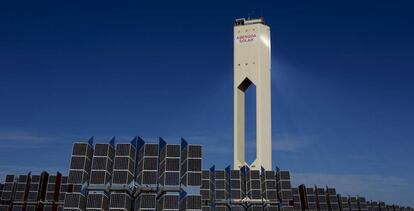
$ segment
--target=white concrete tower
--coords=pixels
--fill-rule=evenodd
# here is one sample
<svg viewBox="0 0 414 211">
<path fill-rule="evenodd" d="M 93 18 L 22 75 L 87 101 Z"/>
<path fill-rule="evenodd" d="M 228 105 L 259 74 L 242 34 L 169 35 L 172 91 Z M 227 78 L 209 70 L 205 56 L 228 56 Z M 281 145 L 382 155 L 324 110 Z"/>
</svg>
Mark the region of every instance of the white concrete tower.
<svg viewBox="0 0 414 211">
<path fill-rule="evenodd" d="M 249 165 L 251 169 L 256 169 L 260 170 L 262 166 L 266 170 L 272 170 L 271 123 L 271 96 L 270 35 L 270 28 L 264 23 L 263 19 L 236 19 L 234 27 L 234 169 L 238 169 L 244 165 Z M 256 84 L 256 90 L 256 159 L 251 165 L 246 163 L 245 158 L 245 92 L 251 84 Z"/>
</svg>

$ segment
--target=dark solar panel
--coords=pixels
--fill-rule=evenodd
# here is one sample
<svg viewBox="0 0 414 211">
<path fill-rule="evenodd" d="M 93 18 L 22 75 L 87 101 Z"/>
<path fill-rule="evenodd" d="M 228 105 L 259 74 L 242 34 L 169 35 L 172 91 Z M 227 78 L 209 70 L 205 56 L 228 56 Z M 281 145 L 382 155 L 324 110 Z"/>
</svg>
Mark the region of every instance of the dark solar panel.
<svg viewBox="0 0 414 211">
<path fill-rule="evenodd" d="M 96 144 L 95 146 L 94 155 L 97 156 L 108 156 L 109 154 L 108 155 L 110 145 L 108 144 Z"/>
<path fill-rule="evenodd" d="M 291 185 L 290 181 L 280 181 L 279 184 L 281 189 L 291 189 Z"/>
<path fill-rule="evenodd" d="M 262 197 L 262 195 L 260 190 L 252 190 L 250 193 L 251 198 L 254 199 L 261 199 Z"/>
<path fill-rule="evenodd" d="M 188 156 L 191 158 L 201 158 L 202 156 L 202 147 L 198 145 L 188 145 Z"/>
<path fill-rule="evenodd" d="M 128 209 L 129 211 L 130 207 L 131 200 L 130 197 L 125 193 L 111 193 L 110 198 L 110 208 L 121 208 Z"/>
<path fill-rule="evenodd" d="M 260 171 L 256 170 L 251 170 L 250 173 L 250 178 L 253 179 L 260 179 Z"/>
<path fill-rule="evenodd" d="M 177 195 L 165 195 L 164 197 L 163 195 L 164 201 L 164 209 L 177 209 L 179 208 L 178 204 L 179 206 L 179 196 Z"/>
<path fill-rule="evenodd" d="M 281 191 L 281 199 L 286 200 L 292 199 L 293 198 L 291 190 L 287 190 L 285 191 Z"/>
<path fill-rule="evenodd" d="M 12 211 L 23 211 L 23 205 L 14 205 L 12 209 Z"/>
<path fill-rule="evenodd" d="M 114 169 L 121 170 L 128 170 L 129 168 L 129 162 L 130 158 L 128 157 L 115 157 L 115 164 Z"/>
<path fill-rule="evenodd" d="M 10 183 L 14 182 L 15 176 L 13 175 L 6 175 L 5 183 L 6 181 L 6 183 Z"/>
<path fill-rule="evenodd" d="M 230 183 L 230 187 L 233 189 L 240 189 L 241 187 L 240 180 L 231 180 Z"/>
<path fill-rule="evenodd" d="M 226 184 L 225 180 L 216 180 L 215 183 L 215 188 L 218 189 L 225 189 L 225 184 Z"/>
<path fill-rule="evenodd" d="M 230 192 L 231 196 L 231 198 L 234 199 L 241 199 L 241 191 L 239 190 L 231 190 L 231 194 Z"/>
<path fill-rule="evenodd" d="M 215 173 L 215 179 L 225 179 L 225 171 L 221 170 L 216 170 Z"/>
<path fill-rule="evenodd" d="M 157 170 L 158 168 L 158 158 L 146 157 L 144 159 L 144 170 Z M 168 163 L 167 164 L 167 169 L 168 167 Z M 166 161 L 168 162 L 168 160 Z"/>
<path fill-rule="evenodd" d="M 106 166 L 108 159 L 107 157 L 94 157 L 93 156 L 92 169 L 97 170 L 106 170 Z"/>
<path fill-rule="evenodd" d="M 168 145 L 165 147 L 167 147 L 166 149 L 167 153 L 167 157 L 180 157 L 180 145 Z"/>
<path fill-rule="evenodd" d="M 78 170 L 80 171 L 75 170 L 71 170 L 70 172 L 69 170 L 69 174 L 68 183 L 73 184 L 82 184 L 84 182 L 85 178 L 84 178 L 86 173 L 84 171 Z"/>
<path fill-rule="evenodd" d="M 39 188 L 39 183 L 33 183 L 35 184 L 31 183 L 29 187 L 29 190 L 32 191 L 37 191 Z"/>
<path fill-rule="evenodd" d="M 189 158 L 188 161 L 188 171 L 201 171 L 202 167 L 202 160 L 200 159 L 193 159 Z"/>
<path fill-rule="evenodd" d="M 280 175 L 282 180 L 290 180 L 290 175 L 289 171 L 280 171 Z"/>
<path fill-rule="evenodd" d="M 266 188 L 267 189 L 276 189 L 276 182 L 274 181 L 267 181 L 265 182 Z"/>
<path fill-rule="evenodd" d="M 201 173 L 188 173 L 188 178 L 187 185 L 192 186 L 201 186 Z"/>
<path fill-rule="evenodd" d="M 273 191 L 268 190 L 267 192 L 266 190 L 266 199 L 271 200 L 277 200 L 277 193 L 274 189 Z"/>
<path fill-rule="evenodd" d="M 68 180 L 68 176 L 62 176 L 61 181 L 62 185 L 63 184 L 67 183 Z"/>
<path fill-rule="evenodd" d="M 87 208 L 101 208 L 101 206 L 103 202 L 103 196 L 100 194 L 89 194 L 87 200 Z"/>
<path fill-rule="evenodd" d="M 201 209 L 201 196 L 197 196 L 187 195 L 185 198 L 187 206 L 187 209 Z"/>
<path fill-rule="evenodd" d="M 165 185 L 179 185 L 180 181 L 179 174 L 178 172 L 166 172 L 165 175 Z"/>
<path fill-rule="evenodd" d="M 115 184 L 129 184 L 132 180 L 132 174 L 127 171 L 114 171 L 113 174 L 112 178 L 112 182 Z"/>
<path fill-rule="evenodd" d="M 16 191 L 25 191 L 26 187 L 26 184 L 24 183 L 18 183 L 16 189 Z"/>
<path fill-rule="evenodd" d="M 87 144 L 85 143 L 75 143 L 73 146 L 73 148 L 72 155 L 76 155 L 83 156 L 87 155 Z"/>
<path fill-rule="evenodd" d="M 46 205 L 43 207 L 43 211 L 52 211 L 53 207 L 52 205 Z"/>
<path fill-rule="evenodd" d="M 231 170 L 230 175 L 231 179 L 240 179 L 240 170 Z"/>
<path fill-rule="evenodd" d="M 106 178 L 105 176 L 107 175 L 106 171 L 92 171 L 91 176 L 90 183 L 93 184 L 106 184 L 107 180 L 106 182 Z"/>
<path fill-rule="evenodd" d="M 166 158 L 166 170 L 169 171 L 179 171 L 180 169 L 180 159 L 174 158 Z"/>
<path fill-rule="evenodd" d="M 11 200 L 12 193 L 8 191 L 3 191 L 2 196 L 2 200 L 9 201 L 7 200 Z"/>
<path fill-rule="evenodd" d="M 26 182 L 28 178 L 28 176 L 26 175 L 20 175 L 18 179 L 18 182 L 21 183 L 26 183 Z"/>
<path fill-rule="evenodd" d="M 260 180 L 254 180 L 252 181 L 251 182 L 251 188 L 254 189 L 261 189 L 261 184 Z"/>
<path fill-rule="evenodd" d="M 14 198 L 15 201 L 22 201 L 24 198 L 25 193 L 23 192 L 18 191 L 20 192 L 16 192 Z"/>
<path fill-rule="evenodd" d="M 140 203 L 140 207 L 138 208 L 151 208 L 155 209 L 156 205 L 156 194 L 142 194 L 138 197 L 141 197 Z"/>
<path fill-rule="evenodd" d="M 133 146 L 130 144 L 117 144 L 116 147 L 116 154 L 114 155 L 119 156 L 130 156 L 130 148 Z"/>
<path fill-rule="evenodd" d="M 158 144 L 145 144 L 145 145 L 144 148 L 145 146 L 144 156 L 158 156 Z"/>
<path fill-rule="evenodd" d="M 54 199 L 54 192 L 50 192 L 46 193 L 45 199 L 47 200 L 45 201 L 53 201 Z"/>
<path fill-rule="evenodd" d="M 202 198 L 202 200 L 206 200 L 210 199 L 210 191 L 205 189 L 201 189 L 203 190 L 200 190 L 200 194 Z"/>
<path fill-rule="evenodd" d="M 226 199 L 226 191 L 224 190 L 217 190 L 216 189 L 215 194 L 216 199 L 222 200 Z"/>
<path fill-rule="evenodd" d="M 33 202 L 37 201 L 37 199 L 38 193 L 36 192 L 29 192 L 28 194 L 27 201 Z"/>
<path fill-rule="evenodd" d="M 64 205 L 65 207 L 69 207 L 73 208 L 74 207 L 78 207 L 81 200 L 81 196 L 80 194 L 76 194 L 70 193 L 72 194 L 66 194 L 65 202 Z"/>
<path fill-rule="evenodd" d="M 208 170 L 203 170 L 202 173 L 202 177 L 203 181 L 204 179 L 208 180 L 210 177 L 210 171 Z"/>
<path fill-rule="evenodd" d="M 202 182 L 201 189 L 210 189 L 210 181 L 208 180 L 203 179 Z"/>
<path fill-rule="evenodd" d="M 143 174 L 143 179 L 142 184 L 157 184 L 157 172 L 155 171 L 144 171 Z"/>
</svg>

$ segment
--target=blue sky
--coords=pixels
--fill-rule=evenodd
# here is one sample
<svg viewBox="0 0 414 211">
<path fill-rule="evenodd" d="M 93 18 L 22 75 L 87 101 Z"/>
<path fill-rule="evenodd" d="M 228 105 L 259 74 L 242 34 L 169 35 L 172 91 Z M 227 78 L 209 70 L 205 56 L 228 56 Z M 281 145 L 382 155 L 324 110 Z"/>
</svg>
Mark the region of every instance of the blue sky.
<svg viewBox="0 0 414 211">
<path fill-rule="evenodd" d="M 370 199 L 414 206 L 413 152 L 414 86 L 414 27 L 413 4 L 408 2 L 357 1 L 337 2 L 328 1 L 308 2 L 293 1 L 205 3 L 201 4 L 156 2 L 152 4 L 119 2 L 115 3 L 70 1 L 42 3 L 36 2 L 0 3 L 0 181 L 8 173 L 38 172 L 42 170 L 67 172 L 72 142 L 95 136 L 97 141 L 105 142 L 115 135 L 120 143 L 139 135 L 151 142 L 161 137 L 172 143 L 178 143 L 181 135 L 191 143 L 199 143 L 204 145 L 204 166 L 224 167 L 232 163 L 233 98 L 232 93 L 232 28 L 234 18 L 264 16 L 272 31 L 272 84 L 273 162 L 281 168 L 291 170 L 294 184 L 327 185 L 336 187 L 340 193 L 366 196 Z M 247 124 L 248 158 L 254 158 L 254 124 Z M 252 99 L 247 103 L 248 119 L 254 119 L 254 105 Z M 254 98 L 250 91 L 247 97 Z"/>
</svg>

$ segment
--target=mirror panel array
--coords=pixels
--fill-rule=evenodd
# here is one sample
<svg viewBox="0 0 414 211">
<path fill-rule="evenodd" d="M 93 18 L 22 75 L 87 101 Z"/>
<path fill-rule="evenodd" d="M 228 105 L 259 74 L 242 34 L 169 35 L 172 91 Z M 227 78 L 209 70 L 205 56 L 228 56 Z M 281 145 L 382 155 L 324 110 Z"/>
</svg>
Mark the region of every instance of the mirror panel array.
<svg viewBox="0 0 414 211">
<path fill-rule="evenodd" d="M 70 189 L 66 195 L 64 210 L 69 211 L 94 211 L 101 210 L 120 211 L 143 210 L 150 211 L 167 210 L 171 211 L 186 210 L 201 210 L 201 197 L 200 192 L 202 168 L 202 146 L 189 144 L 183 138 L 180 144 L 168 144 L 160 138 L 159 143 L 145 143 L 141 138 L 137 137 L 129 143 L 115 144 L 113 139 L 109 144 L 99 144 L 93 145 L 92 140 L 88 143 L 75 143 L 72 155 L 69 176 Z"/>
<path fill-rule="evenodd" d="M 62 181 L 62 176 L 58 171 L 57 175 L 50 175 L 46 172 L 43 172 L 38 175 L 30 173 L 26 175 L 6 175 L 5 185 L 0 185 L 2 194 L 0 194 L 0 210 L 3 211 L 50 211 L 59 211 L 63 210 L 63 201 L 59 201 L 61 195 L 65 196 L 65 190 L 61 190 L 61 187 L 65 185 L 67 181 Z M 52 184 L 48 185 L 50 180 Z"/>
<path fill-rule="evenodd" d="M 73 147 L 68 177 L 61 174 L 49 175 L 46 171 L 40 174 L 14 175 L 7 175 L 4 184 L 0 184 L 0 211 L 138 211 L 279 211 L 414 211 L 412 208 L 372 201 L 367 201 L 364 197 L 344 196 L 337 194 L 335 188 L 307 187 L 303 184 L 293 188 L 291 184 L 290 172 L 276 168 L 275 171 L 251 169 L 247 166 L 243 166 L 239 169 L 233 169 L 229 166 L 224 169 L 218 169 L 214 166 L 206 170 L 202 170 L 202 146 L 189 144 L 183 138 L 180 144 L 167 144 L 161 137 L 158 143 L 147 143 L 137 136 L 129 143 L 121 143 L 115 144 L 115 138 L 108 143 L 93 144 L 93 138 L 88 143 L 82 142 L 74 143 Z"/>
</svg>

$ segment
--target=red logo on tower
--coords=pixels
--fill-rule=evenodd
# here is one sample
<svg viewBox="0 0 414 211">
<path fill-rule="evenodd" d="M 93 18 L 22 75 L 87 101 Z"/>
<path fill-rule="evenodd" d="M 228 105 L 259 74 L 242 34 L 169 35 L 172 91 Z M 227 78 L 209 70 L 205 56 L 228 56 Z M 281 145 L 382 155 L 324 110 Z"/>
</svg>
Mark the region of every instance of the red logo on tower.
<svg viewBox="0 0 414 211">
<path fill-rule="evenodd" d="M 249 34 L 245 35 L 240 35 L 236 37 L 237 42 L 238 44 L 251 43 L 256 41 L 257 39 L 257 35 L 255 34 Z"/>
</svg>

